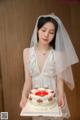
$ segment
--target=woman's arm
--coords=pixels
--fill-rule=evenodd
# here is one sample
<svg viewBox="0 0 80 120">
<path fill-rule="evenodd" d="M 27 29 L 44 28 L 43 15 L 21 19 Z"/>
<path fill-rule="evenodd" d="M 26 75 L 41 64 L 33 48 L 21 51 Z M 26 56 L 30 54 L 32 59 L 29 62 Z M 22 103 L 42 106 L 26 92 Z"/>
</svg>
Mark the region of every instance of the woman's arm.
<svg viewBox="0 0 80 120">
<path fill-rule="evenodd" d="M 64 81 L 61 77 L 61 76 L 60 74 L 57 78 L 57 88 L 58 100 L 58 105 L 61 107 L 65 106 L 64 105 Z"/>
<path fill-rule="evenodd" d="M 30 72 L 29 74 L 28 65 L 28 48 L 26 48 L 25 50 L 24 48 L 23 54 L 23 58 L 24 68 L 25 76 L 25 80 L 22 92 L 22 95 L 20 103 L 20 107 L 23 108 L 24 107 L 26 102 L 27 102 L 27 97 L 32 86 Z"/>
</svg>

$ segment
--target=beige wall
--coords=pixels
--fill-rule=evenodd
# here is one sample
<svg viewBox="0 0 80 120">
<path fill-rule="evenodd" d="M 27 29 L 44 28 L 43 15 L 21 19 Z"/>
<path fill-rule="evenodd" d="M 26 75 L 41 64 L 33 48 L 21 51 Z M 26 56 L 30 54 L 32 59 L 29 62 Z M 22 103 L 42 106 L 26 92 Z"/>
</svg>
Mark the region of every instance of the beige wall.
<svg viewBox="0 0 80 120">
<path fill-rule="evenodd" d="M 25 47 L 29 47 L 30 40 L 32 32 L 36 19 L 40 14 L 44 14 L 48 13 L 53 12 L 61 18 L 67 29 L 71 37 L 77 53 L 80 58 L 80 51 L 79 53 L 80 47 L 79 33 L 80 29 L 80 13 L 79 15 L 80 8 L 79 4 L 65 4 L 56 2 L 56 0 L 1 0 L 0 3 L 0 97 L 0 110 L 2 111 L 4 110 L 9 112 L 9 119 L 12 120 L 18 120 L 19 118 L 20 109 L 19 107 L 19 103 L 21 95 L 22 88 L 24 80 L 24 72 L 23 67 L 22 54 L 23 50 Z M 79 93 L 80 89 L 79 85 L 80 83 L 79 78 L 80 80 L 80 64 L 78 64 L 73 67 L 74 77 L 76 85 L 76 86 L 73 92 L 72 92 L 68 89 L 65 87 L 67 95 L 71 113 L 72 117 L 71 116 L 70 120 L 78 120 L 80 119 L 79 110 L 77 110 L 80 103 L 79 101 L 80 97 Z"/>
</svg>

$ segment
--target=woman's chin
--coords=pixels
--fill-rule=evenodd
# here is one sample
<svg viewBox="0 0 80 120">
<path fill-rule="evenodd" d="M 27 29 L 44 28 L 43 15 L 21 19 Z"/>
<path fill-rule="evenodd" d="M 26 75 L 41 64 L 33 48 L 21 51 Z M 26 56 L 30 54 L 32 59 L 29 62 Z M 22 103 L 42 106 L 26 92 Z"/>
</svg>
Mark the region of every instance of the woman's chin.
<svg viewBox="0 0 80 120">
<path fill-rule="evenodd" d="M 42 44 L 46 45 L 50 43 L 49 42 L 48 40 L 42 40 Z"/>
</svg>

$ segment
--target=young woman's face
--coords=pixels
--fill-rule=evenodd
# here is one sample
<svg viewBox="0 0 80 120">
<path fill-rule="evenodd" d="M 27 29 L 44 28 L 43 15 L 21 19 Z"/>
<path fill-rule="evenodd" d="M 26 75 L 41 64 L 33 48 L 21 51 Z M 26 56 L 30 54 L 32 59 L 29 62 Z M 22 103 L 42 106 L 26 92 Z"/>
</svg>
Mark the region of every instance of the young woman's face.
<svg viewBox="0 0 80 120">
<path fill-rule="evenodd" d="M 53 39 L 55 35 L 55 27 L 53 23 L 52 22 L 48 22 L 44 24 L 38 31 L 39 43 L 46 45 L 48 45 Z"/>
</svg>

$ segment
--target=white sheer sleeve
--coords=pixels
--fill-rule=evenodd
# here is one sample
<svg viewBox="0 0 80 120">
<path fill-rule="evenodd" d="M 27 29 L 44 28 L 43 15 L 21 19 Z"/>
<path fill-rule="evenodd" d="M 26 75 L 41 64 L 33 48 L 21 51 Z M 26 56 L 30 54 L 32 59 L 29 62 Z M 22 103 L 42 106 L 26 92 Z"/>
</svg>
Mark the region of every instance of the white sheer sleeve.
<svg viewBox="0 0 80 120">
<path fill-rule="evenodd" d="M 67 69 L 57 75 L 57 80 L 63 80 L 66 85 L 72 90 L 74 89 L 75 85 L 73 78 L 73 75 L 72 70 L 70 65 L 69 67 L 65 68 Z"/>
</svg>

